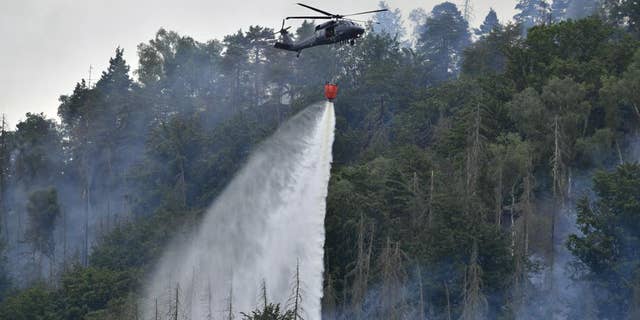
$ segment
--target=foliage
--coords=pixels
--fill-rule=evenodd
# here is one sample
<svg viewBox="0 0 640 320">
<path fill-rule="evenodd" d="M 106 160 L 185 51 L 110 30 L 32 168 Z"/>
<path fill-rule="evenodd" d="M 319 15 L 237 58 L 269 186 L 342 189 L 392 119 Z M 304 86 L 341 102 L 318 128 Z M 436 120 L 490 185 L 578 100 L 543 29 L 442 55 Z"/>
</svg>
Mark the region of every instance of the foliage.
<svg viewBox="0 0 640 320">
<path fill-rule="evenodd" d="M 496 11 L 491 8 L 485 19 L 478 29 L 475 30 L 475 34 L 478 36 L 484 36 L 489 34 L 497 28 L 501 27 Z"/>
<path fill-rule="evenodd" d="M 65 248 L 59 239 L 50 244 L 52 231 L 72 243 L 60 266 L 61 277 L 48 279 L 53 285 L 22 283 L 0 306 L 0 317 L 10 319 L 136 319 L 136 298 L 148 274 L 171 238 L 187 235 L 196 228 L 207 206 L 224 188 L 254 148 L 290 116 L 321 97 L 321 85 L 336 80 L 342 91 L 336 103 L 337 128 L 333 154 L 334 162 L 327 201 L 325 259 L 326 263 L 324 311 L 335 319 L 471 318 L 479 316 L 495 319 L 516 317 L 524 296 L 531 290 L 530 275 L 548 264 L 553 255 L 549 198 L 571 198 L 576 174 L 629 160 L 640 121 L 638 113 L 640 56 L 632 19 L 594 18 L 549 24 L 541 1 L 520 1 L 520 22 L 532 25 L 525 38 L 516 25 L 499 26 L 495 12 L 488 15 L 478 40 L 472 44 L 468 25 L 455 5 L 447 2 L 436 6 L 429 15 L 419 10 L 411 14 L 417 36 L 414 49 L 399 41 L 399 32 L 368 32 L 355 46 L 319 47 L 304 51 L 300 59 L 269 47 L 274 37 L 272 29 L 257 26 L 205 43 L 163 28 L 149 41 L 138 46 L 137 80 L 131 77 L 122 49 L 118 49 L 96 85 L 80 80 L 71 95 L 60 97 L 60 126 L 41 115 L 29 114 L 14 132 L 3 133 L 3 145 L 13 156 L 0 162 L 6 189 L 1 200 L 13 231 L 18 229 L 19 217 L 33 211 L 32 229 L 44 253 Z M 589 272 L 586 280 L 610 295 L 597 297 L 602 315 L 619 302 L 618 319 L 633 313 L 637 265 L 634 219 L 637 165 L 625 165 L 613 173 L 599 173 L 594 181 L 597 200 L 580 202 L 579 215 L 582 234 L 572 239 L 571 248 Z M 266 303 L 264 308 L 245 315 L 245 319 L 293 319 L 291 312 Z M 314 33 L 314 24 L 306 21 L 294 33 L 298 39 Z M 14 253 L 24 245 L 12 239 L 7 245 Z M 625 8 L 625 17 L 632 17 L 634 8 Z M 559 1 L 552 9 L 566 12 Z"/>
<path fill-rule="evenodd" d="M 468 23 L 464 18 L 456 5 L 450 2 L 445 2 L 434 7 L 431 13 L 427 18 L 417 43 L 417 52 L 423 56 L 432 70 L 432 77 L 437 81 L 442 81 L 454 78 L 457 74 L 460 68 L 461 59 L 461 53 L 470 43 L 470 35 Z"/>
<path fill-rule="evenodd" d="M 580 229 L 580 234 L 573 234 L 568 241 L 568 247 L 587 270 L 587 278 L 593 280 L 599 288 L 607 290 L 598 294 L 598 302 L 601 315 L 623 317 L 633 308 L 638 307 L 633 305 L 634 293 L 637 288 L 637 280 L 640 273 L 640 257 L 637 249 L 640 245 L 640 215 L 640 199 L 637 191 L 640 187 L 640 164 L 632 163 L 619 166 L 614 172 L 601 171 L 596 174 L 593 181 L 596 199 L 590 199 L 584 196 L 578 204 L 578 225 Z"/>
<path fill-rule="evenodd" d="M 47 256 L 51 256 L 54 250 L 53 235 L 53 227 L 57 218 L 60 216 L 60 208 L 58 202 L 58 197 L 56 189 L 50 188 L 50 189 L 35 191 L 29 197 L 27 205 L 27 211 L 29 219 L 29 227 L 27 231 L 27 240 L 31 242 L 35 250 Z"/>
<path fill-rule="evenodd" d="M 280 305 L 276 304 L 268 304 L 261 310 L 256 310 L 251 312 L 251 314 L 243 314 L 243 320 L 293 320 L 294 318 L 292 311 L 286 311 L 283 313 L 280 309 Z"/>
</svg>

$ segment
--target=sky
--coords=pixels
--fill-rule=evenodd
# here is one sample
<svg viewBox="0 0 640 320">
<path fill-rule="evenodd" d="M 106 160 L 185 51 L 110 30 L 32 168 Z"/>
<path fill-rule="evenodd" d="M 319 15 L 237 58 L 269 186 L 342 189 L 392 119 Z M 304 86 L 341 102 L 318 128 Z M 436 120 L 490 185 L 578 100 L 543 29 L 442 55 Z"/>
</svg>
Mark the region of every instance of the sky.
<svg viewBox="0 0 640 320">
<path fill-rule="evenodd" d="M 10 127 L 14 127 L 24 116 L 26 112 L 37 113 L 44 112 L 48 117 L 57 118 L 58 96 L 71 93 L 76 83 L 89 77 L 90 65 L 92 69 L 91 79 L 95 81 L 106 68 L 117 47 L 125 48 L 125 58 L 134 71 L 137 65 L 136 47 L 140 43 L 152 39 L 159 28 L 163 27 L 203 42 L 212 39 L 220 39 L 241 29 L 246 30 L 251 25 L 260 25 L 278 29 L 284 16 L 312 13 L 306 9 L 295 5 L 296 0 L 223 0 L 19 0 L 0 0 L 0 114 L 5 114 Z M 342 14 L 377 9 L 378 0 L 304 0 L 306 4 L 334 13 Z M 515 0 L 471 0 L 474 14 L 471 24 L 475 26 L 480 24 L 491 6 L 497 11 L 501 21 L 510 20 L 514 13 Z M 386 0 L 390 6 L 401 10 L 405 19 L 414 8 L 422 8 L 428 12 L 443 0 Z M 465 0 L 451 1 L 461 5 Z"/>
</svg>

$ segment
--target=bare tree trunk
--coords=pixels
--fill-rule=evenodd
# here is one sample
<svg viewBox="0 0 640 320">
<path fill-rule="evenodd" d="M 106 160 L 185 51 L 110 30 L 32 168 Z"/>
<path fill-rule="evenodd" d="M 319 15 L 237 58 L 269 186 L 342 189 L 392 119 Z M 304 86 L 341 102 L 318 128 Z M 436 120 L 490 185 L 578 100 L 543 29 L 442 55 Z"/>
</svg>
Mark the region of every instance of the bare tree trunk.
<svg viewBox="0 0 640 320">
<path fill-rule="evenodd" d="M 192 277 L 191 286 L 189 294 L 189 307 L 188 312 L 184 312 L 188 315 L 192 315 L 193 309 L 194 302 L 196 298 L 196 267 L 194 266 L 192 270 Z"/>
<path fill-rule="evenodd" d="M 618 157 L 619 159 L 619 163 L 620 165 L 624 164 L 624 161 L 620 146 L 618 142 L 618 139 L 614 139 L 615 144 L 617 152 Z"/>
<path fill-rule="evenodd" d="M 5 115 L 3 112 L 0 122 L 0 213 L 2 216 L 2 222 L 3 224 L 1 232 L 3 237 L 6 244 L 8 244 L 9 240 L 8 229 L 8 215 L 5 211 L 6 205 L 4 196 L 6 179 L 6 167 L 4 166 L 8 164 L 8 154 L 6 142 L 6 128 L 7 124 L 6 122 Z"/>
<path fill-rule="evenodd" d="M 206 320 L 213 320 L 213 294 L 212 290 L 211 281 L 209 278 L 207 281 L 207 311 Z"/>
<path fill-rule="evenodd" d="M 355 313 L 356 319 L 361 319 L 362 313 L 362 303 L 367 291 L 368 277 L 373 244 L 373 230 L 370 231 L 369 240 L 369 244 L 365 243 L 367 234 L 367 229 L 365 223 L 364 215 L 362 213 L 358 227 L 358 234 L 357 247 L 358 252 L 355 270 L 355 277 L 353 286 L 352 303 Z"/>
<path fill-rule="evenodd" d="M 63 262 L 62 260 L 63 265 L 62 268 L 63 272 L 67 271 L 67 252 L 68 248 L 67 237 L 67 214 L 66 210 L 62 210 L 63 228 Z"/>
<path fill-rule="evenodd" d="M 554 119 L 554 151 L 552 159 L 552 166 L 553 188 L 553 193 L 554 197 L 558 195 L 559 191 L 560 162 L 559 127 L 559 117 L 556 115 Z"/>
<path fill-rule="evenodd" d="M 175 305 L 174 316 L 174 320 L 178 320 L 179 312 L 179 283 L 177 283 L 175 291 Z"/>
<path fill-rule="evenodd" d="M 444 283 L 445 292 L 446 304 L 447 320 L 452 320 L 451 310 L 450 293 L 448 285 L 446 281 Z"/>
<path fill-rule="evenodd" d="M 225 320 L 232 320 L 234 319 L 233 308 L 233 285 L 230 286 L 230 287 L 228 299 L 227 310 L 227 319 Z"/>
<path fill-rule="evenodd" d="M 417 264 L 418 288 L 419 286 L 419 300 L 418 309 L 419 307 L 418 314 L 419 320 L 424 320 L 426 319 L 425 310 L 425 301 L 423 283 L 423 279 L 420 266 L 421 265 Z"/>
<path fill-rule="evenodd" d="M 516 245 L 516 239 L 515 218 L 515 208 L 516 202 L 515 189 L 516 185 L 514 184 L 511 189 L 511 194 L 510 192 L 511 200 L 510 216 L 510 220 L 511 226 L 510 224 L 511 232 L 511 248 L 512 256 L 515 255 Z"/>
<path fill-rule="evenodd" d="M 481 136 L 480 131 L 481 123 L 480 104 L 478 104 L 474 113 L 474 123 L 471 134 L 470 141 L 470 147 L 467 153 L 467 169 L 466 181 L 467 191 L 471 197 L 475 196 L 477 191 L 476 185 L 478 176 L 479 166 L 479 160 L 481 145 Z"/>
<path fill-rule="evenodd" d="M 639 121 L 640 121 L 640 111 L 637 105 L 635 104 L 633 104 L 633 109 Z"/>
<path fill-rule="evenodd" d="M 503 167 L 500 162 L 498 170 L 498 182 L 495 191 L 495 218 L 496 224 L 498 228 L 502 225 L 502 213 L 503 191 Z"/>
<path fill-rule="evenodd" d="M 264 278 L 262 281 L 261 287 L 263 304 L 263 308 L 266 309 L 268 305 L 267 290 L 266 285 L 266 281 Z"/>
<path fill-rule="evenodd" d="M 180 190 L 181 203 L 184 209 L 187 207 L 186 198 L 186 175 L 184 165 L 184 159 L 182 155 L 179 155 L 180 158 L 179 163 L 179 171 L 180 169 L 178 184 L 179 182 Z"/>
<path fill-rule="evenodd" d="M 91 206 L 91 174 L 89 171 L 89 164 L 88 156 L 89 158 L 89 153 L 87 149 L 89 144 L 86 136 L 83 142 L 84 145 L 82 157 L 82 166 L 84 182 L 84 188 L 83 192 L 85 208 L 84 234 L 82 262 L 84 266 L 88 266 L 89 242 L 89 222 Z M 87 118 L 85 118 L 85 127 L 87 132 L 84 134 L 87 135 L 90 127 Z"/>
<path fill-rule="evenodd" d="M 555 266 L 555 249 L 556 235 L 557 211 L 560 210 L 561 204 L 564 198 L 563 194 L 562 171 L 562 158 L 560 144 L 560 136 L 559 117 L 557 114 L 554 119 L 554 152 L 552 162 L 553 167 L 552 171 L 553 177 L 553 184 L 554 206 L 551 213 L 551 227 L 550 234 L 551 238 L 550 247 L 550 270 L 549 268 L 550 280 L 549 285 L 551 294 L 554 294 L 554 277 L 553 277 Z M 552 316 L 553 314 L 553 308 L 549 308 Z"/>
<path fill-rule="evenodd" d="M 630 304 L 630 308 L 629 319 L 640 319 L 640 276 L 636 276 L 636 281 L 633 282 L 632 287 L 632 299 Z"/>
<path fill-rule="evenodd" d="M 326 272 L 326 276 L 325 277 L 327 282 L 326 286 L 324 290 L 323 301 L 324 302 L 322 307 L 323 311 L 323 318 L 330 320 L 336 320 L 335 312 L 337 302 L 336 301 L 336 295 L 335 288 L 333 283 L 334 281 L 332 276 L 330 272 Z"/>
<path fill-rule="evenodd" d="M 88 245 L 88 236 L 89 230 L 88 232 L 89 218 L 89 194 L 88 185 L 85 180 L 85 185 L 82 193 L 82 197 L 84 201 L 84 212 L 83 235 L 82 258 L 82 264 L 87 267 Z"/>
<path fill-rule="evenodd" d="M 461 320 L 479 320 L 487 318 L 488 306 L 488 302 L 481 289 L 482 284 L 481 280 L 482 270 L 478 262 L 478 246 L 477 241 L 474 241 L 471 257 L 466 276 L 467 282 L 464 289 L 463 307 L 462 311 Z"/>
<path fill-rule="evenodd" d="M 431 227 L 433 220 L 433 205 L 435 189 L 435 183 L 434 185 L 435 178 L 435 174 L 433 169 L 431 170 L 430 183 L 429 199 L 428 214 L 428 227 Z"/>
<path fill-rule="evenodd" d="M 300 304 L 301 298 L 300 285 L 301 287 L 300 280 L 299 265 L 299 261 L 297 261 L 296 268 L 295 278 L 294 293 L 294 301 L 293 310 L 292 308 L 294 319 L 292 320 L 296 320 L 301 319 L 300 314 Z"/>
</svg>

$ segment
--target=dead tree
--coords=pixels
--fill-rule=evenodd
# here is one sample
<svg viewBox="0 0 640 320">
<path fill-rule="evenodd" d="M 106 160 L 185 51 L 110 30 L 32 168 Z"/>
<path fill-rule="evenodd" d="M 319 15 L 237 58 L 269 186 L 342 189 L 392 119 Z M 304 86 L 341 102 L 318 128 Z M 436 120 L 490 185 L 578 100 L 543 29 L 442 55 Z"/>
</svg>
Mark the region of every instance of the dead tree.
<svg viewBox="0 0 640 320">
<path fill-rule="evenodd" d="M 299 259 L 296 264 L 296 270 L 295 272 L 291 290 L 292 290 L 291 296 L 289 299 L 289 308 L 291 311 L 293 316 L 293 320 L 303 319 L 304 318 L 300 315 L 304 312 L 301 306 L 302 298 L 303 292 L 302 294 L 302 289 L 300 277 Z"/>
<path fill-rule="evenodd" d="M 425 310 L 425 301 L 423 283 L 423 279 L 421 269 L 419 264 L 417 264 L 416 267 L 416 271 L 418 279 L 419 300 L 418 303 L 418 319 L 422 320 L 426 319 Z"/>
<path fill-rule="evenodd" d="M 5 211 L 6 206 L 4 196 L 6 180 L 7 168 L 5 167 L 9 161 L 9 157 L 7 144 L 6 140 L 7 132 L 7 123 L 5 119 L 5 115 L 3 113 L 0 122 L 0 212 L 2 220 L 3 225 L 0 231 L 3 235 L 6 243 L 9 241 L 8 234 L 8 219 L 7 214 Z"/>
<path fill-rule="evenodd" d="M 478 262 L 478 247 L 477 240 L 474 240 L 474 242 L 469 265 L 467 267 L 467 271 L 465 275 L 465 279 L 462 314 L 459 320 L 480 320 L 487 319 L 488 307 L 488 302 L 482 291 L 482 270 Z"/>
<path fill-rule="evenodd" d="M 335 320 L 336 308 L 337 302 L 336 291 L 332 274 L 330 272 L 326 272 L 325 275 L 326 284 L 324 290 L 322 309 L 323 309 L 323 314 L 327 319 L 331 320 Z"/>
<path fill-rule="evenodd" d="M 213 320 L 213 305 L 212 307 L 213 301 L 213 295 L 212 290 L 211 281 L 209 278 L 207 282 L 206 293 L 206 308 L 207 312 L 206 316 L 206 320 Z"/>
<path fill-rule="evenodd" d="M 447 320 L 452 320 L 451 306 L 450 293 L 449 287 L 447 282 L 445 281 L 444 280 L 444 285 L 446 302 L 446 306 Z"/>
<path fill-rule="evenodd" d="M 381 253 L 379 259 L 379 267 L 381 271 L 382 283 L 380 298 L 381 300 L 379 304 L 382 309 L 380 313 L 384 319 L 393 320 L 404 318 L 404 314 L 407 308 L 406 301 L 403 290 L 404 282 L 406 277 L 403 270 L 402 261 L 402 254 L 398 243 L 392 243 L 388 237 L 386 243 Z"/>
<path fill-rule="evenodd" d="M 233 306 L 233 287 L 231 284 L 229 291 L 229 293 L 227 303 L 227 308 L 226 312 L 227 316 L 226 320 L 232 320 L 234 319 Z"/>
<path fill-rule="evenodd" d="M 266 310 L 268 306 L 267 289 L 266 285 L 266 281 L 264 278 L 261 285 L 261 296 L 263 303 L 263 308 Z"/>
<path fill-rule="evenodd" d="M 179 283 L 177 283 L 176 286 L 175 290 L 174 305 L 175 307 L 173 315 L 173 320 L 178 320 L 179 314 L 179 307 L 180 303 L 179 294 Z"/>
<path fill-rule="evenodd" d="M 358 226 L 357 253 L 357 259 L 355 263 L 355 267 L 352 272 L 354 275 L 354 282 L 352 288 L 352 306 L 354 310 L 356 319 L 361 319 L 362 315 L 362 303 L 365 297 L 368 288 L 368 284 L 373 244 L 373 224 L 366 225 L 365 222 L 364 216 L 362 212 Z"/>
</svg>

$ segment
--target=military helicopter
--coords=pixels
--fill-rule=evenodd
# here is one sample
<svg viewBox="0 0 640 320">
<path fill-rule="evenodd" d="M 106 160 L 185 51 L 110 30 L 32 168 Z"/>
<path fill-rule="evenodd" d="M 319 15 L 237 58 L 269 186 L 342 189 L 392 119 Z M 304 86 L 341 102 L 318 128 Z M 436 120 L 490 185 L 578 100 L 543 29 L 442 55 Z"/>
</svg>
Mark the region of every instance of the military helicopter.
<svg viewBox="0 0 640 320">
<path fill-rule="evenodd" d="M 334 14 L 300 3 L 297 4 L 322 14 L 325 16 L 295 16 L 287 17 L 283 20 L 280 32 L 282 41 L 275 44 L 275 48 L 290 51 L 297 52 L 298 58 L 302 50 L 312 47 L 323 45 L 348 42 L 352 45 L 355 45 L 355 40 L 361 37 L 366 30 L 354 20 L 345 17 L 367 14 L 388 11 L 388 9 L 383 9 L 363 12 L 345 15 Z M 288 31 L 291 27 L 285 28 L 285 21 L 292 19 L 323 19 L 330 20 L 315 27 L 315 34 L 308 38 L 294 42 Z"/>
</svg>

